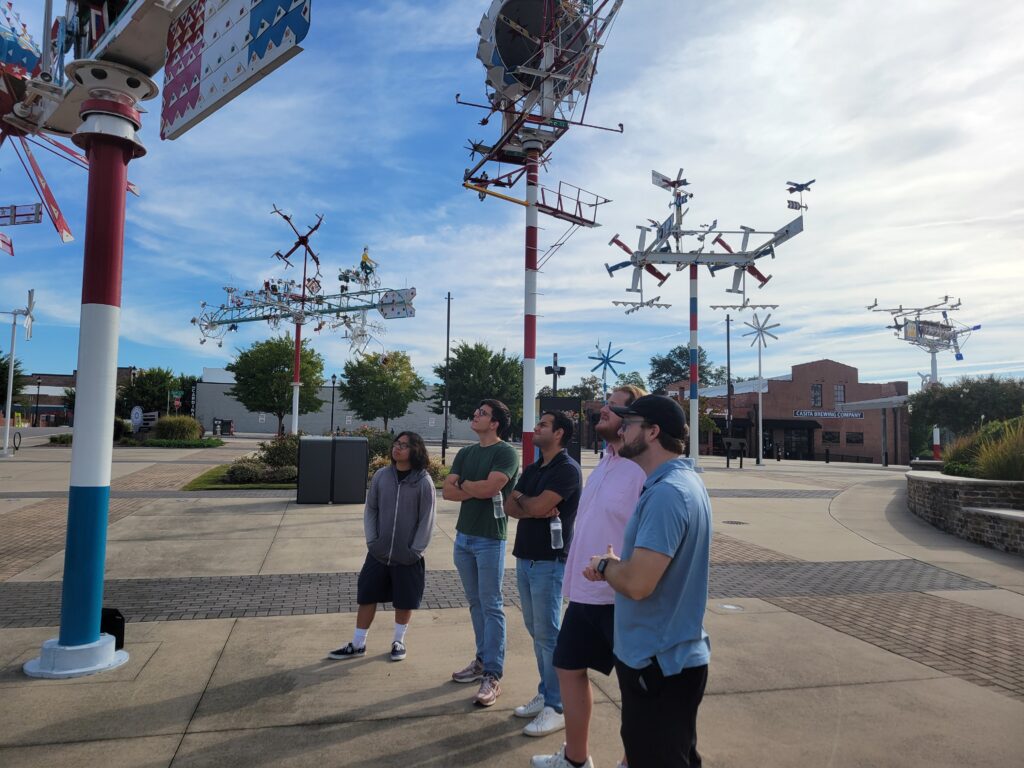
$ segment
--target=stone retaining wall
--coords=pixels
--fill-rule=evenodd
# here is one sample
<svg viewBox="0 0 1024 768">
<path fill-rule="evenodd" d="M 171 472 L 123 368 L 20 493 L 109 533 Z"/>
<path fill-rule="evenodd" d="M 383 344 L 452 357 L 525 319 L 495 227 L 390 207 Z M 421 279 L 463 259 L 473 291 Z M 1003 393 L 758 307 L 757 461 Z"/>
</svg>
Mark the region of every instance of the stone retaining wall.
<svg viewBox="0 0 1024 768">
<path fill-rule="evenodd" d="M 1024 511 L 1024 481 L 998 481 L 956 477 L 927 472 L 908 472 L 907 503 L 910 511 L 936 527 L 965 539 L 1004 551 L 1024 554 L 1024 515 L 985 514 L 985 509 Z"/>
</svg>

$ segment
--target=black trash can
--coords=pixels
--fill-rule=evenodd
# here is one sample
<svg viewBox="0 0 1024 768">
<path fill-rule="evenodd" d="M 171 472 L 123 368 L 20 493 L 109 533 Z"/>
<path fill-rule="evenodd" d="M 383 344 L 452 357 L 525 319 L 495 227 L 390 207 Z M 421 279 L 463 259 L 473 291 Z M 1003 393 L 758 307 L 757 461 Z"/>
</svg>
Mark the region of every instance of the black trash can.
<svg viewBox="0 0 1024 768">
<path fill-rule="evenodd" d="M 330 437 L 304 436 L 299 439 L 297 489 L 296 504 L 326 504 L 331 502 L 332 465 L 332 441 Z"/>
<path fill-rule="evenodd" d="M 331 493 L 331 502 L 338 504 L 364 504 L 366 499 L 367 479 L 369 468 L 369 455 L 368 440 L 363 437 L 339 436 L 333 438 L 333 477 Z"/>
</svg>

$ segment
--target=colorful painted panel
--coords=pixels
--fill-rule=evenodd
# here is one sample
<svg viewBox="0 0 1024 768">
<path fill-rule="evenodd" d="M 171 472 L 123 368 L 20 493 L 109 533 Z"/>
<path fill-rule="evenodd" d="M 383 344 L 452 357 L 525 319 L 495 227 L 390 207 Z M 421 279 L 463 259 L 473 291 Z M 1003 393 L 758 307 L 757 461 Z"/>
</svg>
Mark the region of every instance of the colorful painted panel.
<svg viewBox="0 0 1024 768">
<path fill-rule="evenodd" d="M 309 31 L 311 0 L 196 0 L 172 23 L 168 33 L 161 127 L 161 138 L 175 139 L 301 51 L 299 44 Z"/>
</svg>

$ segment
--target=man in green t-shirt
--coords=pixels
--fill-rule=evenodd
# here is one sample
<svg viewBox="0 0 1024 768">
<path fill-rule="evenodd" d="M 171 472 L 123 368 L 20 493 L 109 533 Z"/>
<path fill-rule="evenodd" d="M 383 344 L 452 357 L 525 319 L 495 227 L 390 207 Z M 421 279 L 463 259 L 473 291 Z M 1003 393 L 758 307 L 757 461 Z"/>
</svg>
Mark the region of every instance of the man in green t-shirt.
<svg viewBox="0 0 1024 768">
<path fill-rule="evenodd" d="M 505 650 L 505 620 L 502 597 L 507 520 L 504 514 L 503 501 L 514 487 L 518 477 L 520 463 L 518 453 L 501 438 L 510 424 L 510 412 L 506 405 L 498 400 L 488 399 L 482 401 L 472 416 L 471 428 L 478 437 L 478 444 L 463 447 L 456 456 L 443 486 L 443 499 L 461 502 L 454 548 L 454 563 L 459 573 L 469 605 L 476 644 L 476 657 L 467 667 L 452 674 L 452 680 L 461 683 L 481 682 L 473 703 L 486 707 L 493 705 L 500 694 Z"/>
</svg>

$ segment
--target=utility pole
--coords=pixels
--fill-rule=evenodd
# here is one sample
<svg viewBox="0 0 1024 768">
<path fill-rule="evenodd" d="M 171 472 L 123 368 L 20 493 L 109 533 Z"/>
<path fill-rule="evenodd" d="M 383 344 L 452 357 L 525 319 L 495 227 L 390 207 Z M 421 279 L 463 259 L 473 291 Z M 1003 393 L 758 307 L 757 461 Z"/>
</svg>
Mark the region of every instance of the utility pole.
<svg viewBox="0 0 1024 768">
<path fill-rule="evenodd" d="M 727 436 L 732 438 L 732 395 L 731 372 L 731 351 L 730 334 L 731 316 L 727 313 L 726 319 L 727 337 L 727 403 L 726 424 Z"/>
<path fill-rule="evenodd" d="M 447 309 L 446 312 L 446 352 L 445 375 L 443 410 L 443 428 L 441 458 L 442 465 L 446 464 L 446 452 L 448 444 L 449 430 L 450 391 L 449 386 L 450 342 L 451 302 L 453 300 L 449 291 L 446 296 Z"/>
<path fill-rule="evenodd" d="M 554 398 L 558 396 L 558 376 L 564 376 L 566 369 L 558 365 L 558 354 L 553 352 L 553 364 L 545 367 L 545 373 L 553 377 L 552 389 Z"/>
</svg>

